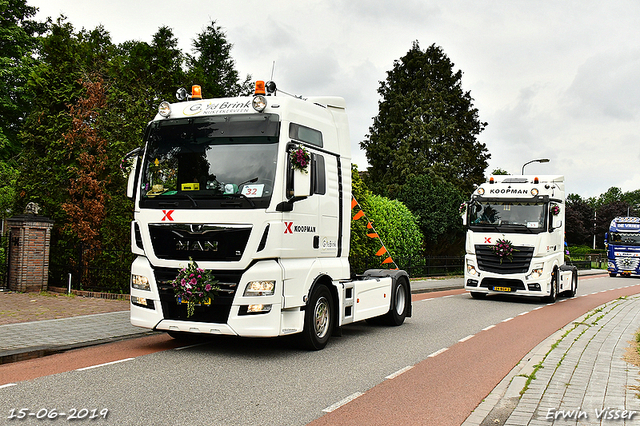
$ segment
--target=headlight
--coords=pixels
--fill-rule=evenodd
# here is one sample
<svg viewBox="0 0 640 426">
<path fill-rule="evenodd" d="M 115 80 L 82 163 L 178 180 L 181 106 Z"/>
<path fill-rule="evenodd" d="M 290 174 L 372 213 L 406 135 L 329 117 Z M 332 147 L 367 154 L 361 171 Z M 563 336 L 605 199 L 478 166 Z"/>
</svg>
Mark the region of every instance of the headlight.
<svg viewBox="0 0 640 426">
<path fill-rule="evenodd" d="M 467 263 L 467 273 L 470 275 L 474 276 L 478 275 L 477 272 L 477 271 L 474 265 L 470 263 Z"/>
<path fill-rule="evenodd" d="M 166 118 L 170 116 L 171 112 L 170 104 L 166 101 L 162 101 L 159 105 L 158 110 L 158 112 L 161 116 Z"/>
<path fill-rule="evenodd" d="M 531 280 L 540 278 L 543 274 L 544 268 L 543 270 L 543 265 L 535 265 L 531 272 L 526 278 L 527 280 Z"/>
<path fill-rule="evenodd" d="M 145 276 L 138 275 L 132 274 L 131 279 L 131 284 L 133 288 L 141 290 L 145 290 L 150 291 L 150 286 L 148 278 Z"/>
<path fill-rule="evenodd" d="M 270 296 L 274 294 L 275 286 L 275 281 L 271 280 L 272 281 L 252 281 L 248 283 L 246 288 L 244 292 L 244 297 L 257 296 Z"/>
<path fill-rule="evenodd" d="M 253 108 L 258 112 L 262 112 L 265 109 L 267 105 L 267 101 L 265 97 L 260 95 L 254 97 L 252 103 Z"/>
</svg>

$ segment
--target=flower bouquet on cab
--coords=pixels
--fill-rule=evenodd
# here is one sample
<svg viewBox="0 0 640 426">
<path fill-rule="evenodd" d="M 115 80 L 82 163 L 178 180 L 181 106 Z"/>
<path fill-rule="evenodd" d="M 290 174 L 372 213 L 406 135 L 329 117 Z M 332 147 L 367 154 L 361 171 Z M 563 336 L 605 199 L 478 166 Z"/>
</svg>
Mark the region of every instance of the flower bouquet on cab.
<svg viewBox="0 0 640 426">
<path fill-rule="evenodd" d="M 504 239 L 498 239 L 495 244 L 490 248 L 496 256 L 497 255 L 500 259 L 501 264 L 505 258 L 512 261 L 514 251 L 517 251 L 513 246 L 512 242 L 508 240 Z"/>
<path fill-rule="evenodd" d="M 187 304 L 187 317 L 191 317 L 194 313 L 195 305 L 210 305 L 217 293 L 220 289 L 217 285 L 218 281 L 211 272 L 198 267 L 197 263 L 190 257 L 190 264 L 185 268 L 181 269 L 178 276 L 171 282 L 177 302 Z"/>
<path fill-rule="evenodd" d="M 307 169 L 310 162 L 310 155 L 308 151 L 304 148 L 300 146 L 290 152 L 290 161 L 292 166 L 294 170 L 297 170 L 303 173 L 307 173 Z"/>
</svg>

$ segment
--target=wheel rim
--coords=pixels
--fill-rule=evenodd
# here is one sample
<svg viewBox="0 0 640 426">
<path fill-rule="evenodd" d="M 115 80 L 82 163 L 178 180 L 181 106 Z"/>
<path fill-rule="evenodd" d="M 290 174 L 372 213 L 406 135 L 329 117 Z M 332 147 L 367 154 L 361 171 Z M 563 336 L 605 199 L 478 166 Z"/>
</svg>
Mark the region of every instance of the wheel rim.
<svg viewBox="0 0 640 426">
<path fill-rule="evenodd" d="M 397 315 L 402 315 L 406 302 L 406 296 L 405 287 L 401 284 L 397 286 L 395 294 L 395 308 Z"/>
<path fill-rule="evenodd" d="M 329 326 L 330 319 L 329 314 L 329 302 L 327 298 L 323 296 L 319 298 L 315 306 L 314 311 L 314 330 L 317 338 L 322 339 L 327 334 Z"/>
</svg>

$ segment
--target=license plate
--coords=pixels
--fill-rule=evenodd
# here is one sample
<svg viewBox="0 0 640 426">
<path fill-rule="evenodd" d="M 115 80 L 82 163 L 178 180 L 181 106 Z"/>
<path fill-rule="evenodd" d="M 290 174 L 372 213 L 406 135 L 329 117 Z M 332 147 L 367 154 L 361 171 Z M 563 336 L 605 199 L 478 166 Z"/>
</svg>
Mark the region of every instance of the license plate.
<svg viewBox="0 0 640 426">
<path fill-rule="evenodd" d="M 199 306 L 204 305 L 206 306 L 211 305 L 211 300 L 212 299 L 208 298 L 201 304 L 197 304 L 194 306 Z M 186 300 L 184 300 L 180 297 L 177 298 L 177 303 L 180 304 L 186 304 L 189 302 Z"/>
<path fill-rule="evenodd" d="M 510 292 L 512 291 L 510 287 L 494 287 L 493 290 L 499 292 Z"/>
</svg>

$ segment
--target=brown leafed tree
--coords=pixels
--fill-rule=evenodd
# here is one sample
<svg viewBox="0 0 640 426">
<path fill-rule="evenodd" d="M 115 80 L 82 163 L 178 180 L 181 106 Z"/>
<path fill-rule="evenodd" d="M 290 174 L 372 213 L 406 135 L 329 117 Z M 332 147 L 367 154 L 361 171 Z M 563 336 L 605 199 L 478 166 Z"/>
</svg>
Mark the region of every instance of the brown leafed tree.
<svg viewBox="0 0 640 426">
<path fill-rule="evenodd" d="M 70 181 L 69 188 L 70 201 L 61 205 L 71 220 L 64 226 L 76 235 L 87 246 L 96 248 L 100 246 L 100 229 L 105 216 L 105 204 L 109 197 L 106 191 L 106 187 L 109 182 L 109 175 L 105 169 L 107 164 L 107 140 L 100 135 L 100 115 L 106 103 L 105 83 L 99 76 L 80 81 L 85 90 L 85 95 L 80 98 L 76 104 L 70 106 L 70 114 L 72 118 L 72 125 L 70 131 L 64 134 L 64 140 L 68 149 L 71 162 L 69 169 L 73 177 Z"/>
</svg>

